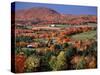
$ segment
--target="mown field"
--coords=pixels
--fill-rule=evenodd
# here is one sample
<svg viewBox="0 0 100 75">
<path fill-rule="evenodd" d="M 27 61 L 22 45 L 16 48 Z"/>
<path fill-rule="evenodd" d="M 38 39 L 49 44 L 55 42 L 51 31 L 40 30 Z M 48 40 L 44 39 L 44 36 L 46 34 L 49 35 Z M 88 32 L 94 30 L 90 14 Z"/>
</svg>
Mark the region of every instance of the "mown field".
<svg viewBox="0 0 100 75">
<path fill-rule="evenodd" d="M 96 41 L 97 37 L 97 31 L 96 30 L 92 30 L 92 31 L 85 32 L 76 34 L 71 36 L 73 39 L 78 40 L 82 40 L 91 39 L 95 39 Z"/>
</svg>

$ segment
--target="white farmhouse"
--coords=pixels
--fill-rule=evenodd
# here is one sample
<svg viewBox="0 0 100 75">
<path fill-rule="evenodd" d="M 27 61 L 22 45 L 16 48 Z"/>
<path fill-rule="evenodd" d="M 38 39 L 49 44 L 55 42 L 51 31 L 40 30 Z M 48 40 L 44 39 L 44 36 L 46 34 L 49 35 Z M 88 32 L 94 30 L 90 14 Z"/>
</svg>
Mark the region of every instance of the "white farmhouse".
<svg viewBox="0 0 100 75">
<path fill-rule="evenodd" d="M 53 24 L 51 25 L 49 26 L 51 27 L 55 27 L 57 25 Z"/>
</svg>

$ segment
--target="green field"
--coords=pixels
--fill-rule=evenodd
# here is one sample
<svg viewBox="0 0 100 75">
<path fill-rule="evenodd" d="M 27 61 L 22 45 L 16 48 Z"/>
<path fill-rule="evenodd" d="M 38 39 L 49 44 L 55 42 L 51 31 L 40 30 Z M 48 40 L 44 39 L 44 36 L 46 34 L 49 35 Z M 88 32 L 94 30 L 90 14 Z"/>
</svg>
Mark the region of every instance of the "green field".
<svg viewBox="0 0 100 75">
<path fill-rule="evenodd" d="M 92 39 L 96 39 L 98 37 L 96 36 L 97 34 L 96 30 L 92 30 L 92 31 L 85 32 L 73 35 L 71 37 L 76 40 L 81 40 Z"/>
<path fill-rule="evenodd" d="M 62 24 L 56 24 L 55 28 L 56 27 L 60 28 L 73 27 L 78 27 L 85 26 L 89 26 L 96 27 L 98 25 L 94 23 L 89 23 L 86 25 L 74 25 Z"/>
</svg>

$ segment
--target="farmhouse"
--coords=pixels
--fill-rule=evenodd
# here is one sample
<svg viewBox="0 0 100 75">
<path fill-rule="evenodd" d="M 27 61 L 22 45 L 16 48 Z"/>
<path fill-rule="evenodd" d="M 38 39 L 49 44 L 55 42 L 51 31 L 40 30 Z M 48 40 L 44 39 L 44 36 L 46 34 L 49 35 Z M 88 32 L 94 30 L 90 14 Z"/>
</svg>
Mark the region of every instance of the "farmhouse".
<svg viewBox="0 0 100 75">
<path fill-rule="evenodd" d="M 51 25 L 48 26 L 50 27 L 56 27 L 56 25 L 55 24 L 51 24 Z"/>
<path fill-rule="evenodd" d="M 34 48 L 38 47 L 38 44 L 36 43 L 29 43 L 31 44 L 27 45 L 27 48 Z"/>
</svg>

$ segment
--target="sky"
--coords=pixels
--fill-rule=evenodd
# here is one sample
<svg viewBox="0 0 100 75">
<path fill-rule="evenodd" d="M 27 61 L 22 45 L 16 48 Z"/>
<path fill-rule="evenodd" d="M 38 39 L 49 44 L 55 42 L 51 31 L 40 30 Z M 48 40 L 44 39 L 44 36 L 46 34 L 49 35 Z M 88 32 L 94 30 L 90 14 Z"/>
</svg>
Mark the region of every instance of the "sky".
<svg viewBox="0 0 100 75">
<path fill-rule="evenodd" d="M 16 10 L 26 9 L 34 7 L 43 7 L 50 8 L 57 11 L 58 12 L 59 12 L 63 14 L 67 14 L 80 15 L 86 15 L 84 14 L 89 15 L 97 15 L 97 7 L 93 6 L 86 6 L 72 5 L 68 5 L 54 4 L 49 4 L 41 3 L 37 3 L 23 2 L 18 2 L 14 3 L 17 4 L 15 6 Z"/>
</svg>

